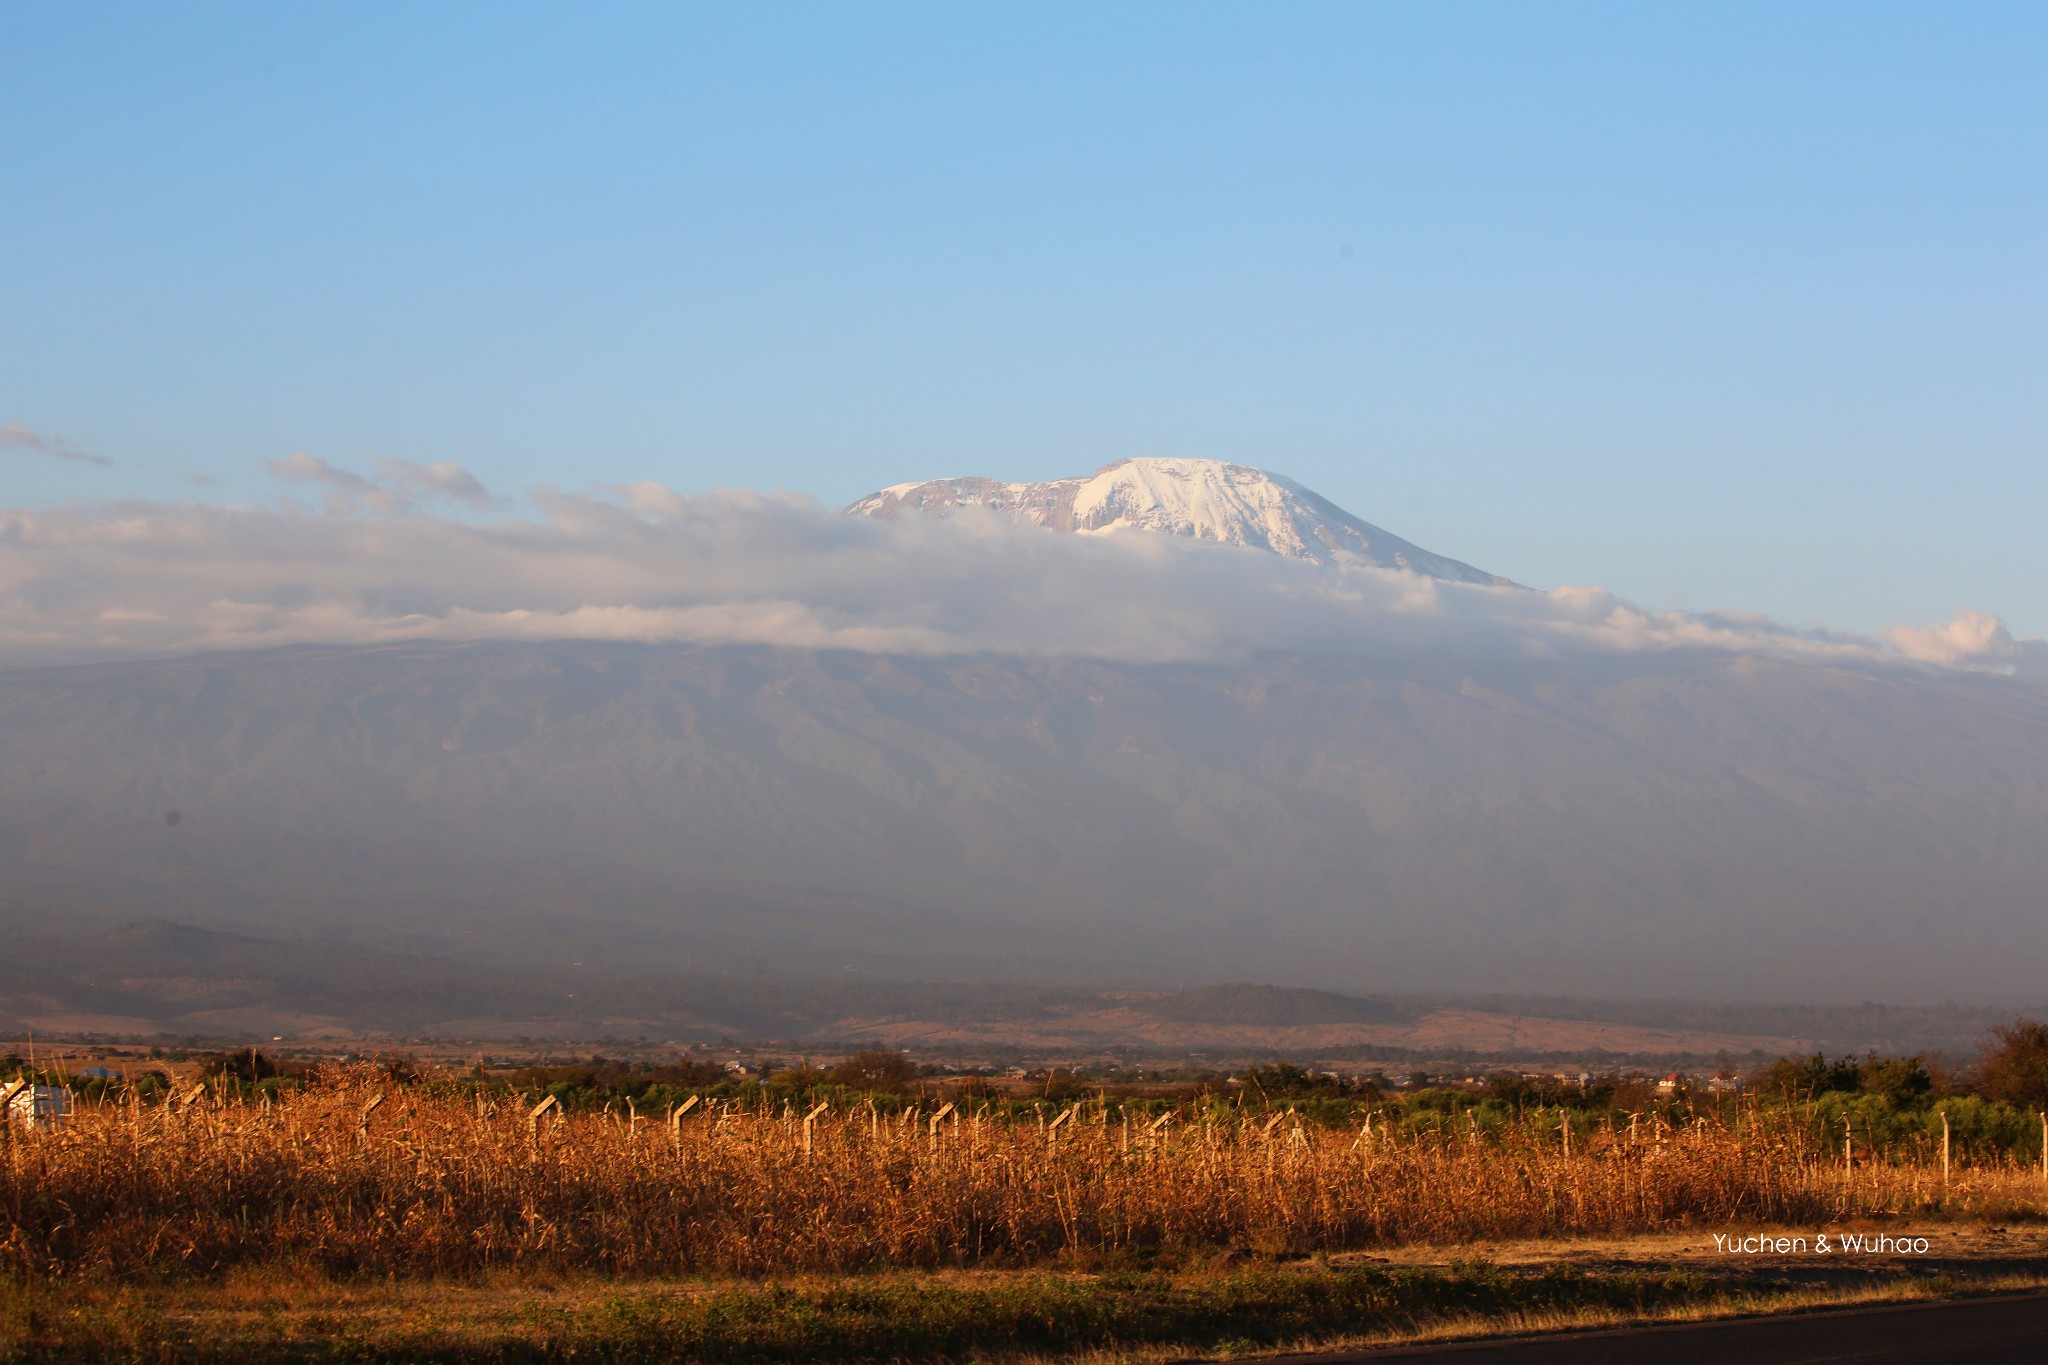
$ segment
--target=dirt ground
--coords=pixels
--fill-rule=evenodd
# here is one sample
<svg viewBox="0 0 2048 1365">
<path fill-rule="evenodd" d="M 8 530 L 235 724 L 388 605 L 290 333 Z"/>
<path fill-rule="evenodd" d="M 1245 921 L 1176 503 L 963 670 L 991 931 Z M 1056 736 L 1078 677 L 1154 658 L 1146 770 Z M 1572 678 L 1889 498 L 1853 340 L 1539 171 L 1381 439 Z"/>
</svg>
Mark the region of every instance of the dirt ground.
<svg viewBox="0 0 2048 1365">
<path fill-rule="evenodd" d="M 1331 1258 L 1338 1264 L 1446 1265 L 1454 1261 L 1485 1260 L 1504 1267 L 1532 1267 L 1563 1263 L 1606 1273 L 1687 1268 L 1719 1276 L 1735 1274 L 1790 1284 L 1831 1285 L 1907 1275 L 1979 1277 L 1998 1273 L 2035 1274 L 2048 1270 L 2048 1222 L 1951 1222 L 1923 1220 L 1908 1222 L 1836 1224 L 1804 1228 L 1685 1231 L 1611 1238 L 1474 1242 L 1453 1247 L 1416 1245 Z M 1729 1244 L 1750 1236 L 1761 1239 L 1755 1250 L 1731 1248 Z M 1778 1250 L 1780 1239 L 1801 1239 L 1805 1246 Z M 1870 1250 L 1869 1239 L 1890 1238 L 1887 1249 Z M 1912 1244 L 1913 1250 L 1895 1250 L 1902 1241 Z M 1727 1240 L 1717 1245 L 1715 1231 Z"/>
</svg>

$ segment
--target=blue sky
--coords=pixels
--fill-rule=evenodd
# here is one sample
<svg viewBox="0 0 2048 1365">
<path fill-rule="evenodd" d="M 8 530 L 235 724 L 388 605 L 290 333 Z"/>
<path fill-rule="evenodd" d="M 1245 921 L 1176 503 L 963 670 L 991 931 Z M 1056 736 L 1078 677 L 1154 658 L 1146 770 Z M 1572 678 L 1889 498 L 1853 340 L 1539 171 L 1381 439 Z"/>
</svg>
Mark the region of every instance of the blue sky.
<svg viewBox="0 0 2048 1365">
<path fill-rule="evenodd" d="M 1276 468 L 1412 540 L 1532 584 L 1597 583 L 1657 606 L 1743 609 L 1857 629 L 1987 609 L 2024 635 L 2048 632 L 2048 81 L 2048 6 L 1553 6 L 70 6 L 10 3 L 0 19 L 0 420 L 109 462 L 0 448 L 0 505 L 125 496 L 251 501 L 277 495 L 260 462 L 302 450 L 341 465 L 456 460 L 502 494 L 633 481 L 800 489 L 834 504 L 895 481 L 977 471 L 1017 479 L 1083 472 L 1120 455 L 1201 455 Z"/>
</svg>

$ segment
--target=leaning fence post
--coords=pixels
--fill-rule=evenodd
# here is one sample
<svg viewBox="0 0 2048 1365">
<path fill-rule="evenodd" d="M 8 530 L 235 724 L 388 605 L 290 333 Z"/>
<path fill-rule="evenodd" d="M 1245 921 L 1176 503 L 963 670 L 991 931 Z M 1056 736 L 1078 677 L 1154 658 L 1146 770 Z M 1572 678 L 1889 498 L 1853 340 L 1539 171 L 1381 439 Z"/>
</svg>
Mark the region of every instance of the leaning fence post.
<svg viewBox="0 0 2048 1365">
<path fill-rule="evenodd" d="M 1054 1119 L 1046 1129 L 1048 1140 L 1053 1140 L 1059 1129 L 1073 1119 L 1079 1105 L 1071 1106 Z"/>
<path fill-rule="evenodd" d="M 25 1078 L 8 1084 L 0 1092 L 0 1138 L 11 1144 L 13 1140 L 12 1110 L 15 1099 L 29 1083 Z"/>
<path fill-rule="evenodd" d="M 932 1145 L 936 1145 L 936 1138 L 939 1127 L 942 1121 L 955 1110 L 955 1104 L 949 1101 L 945 1106 L 933 1114 L 928 1121 L 928 1140 Z"/>
<path fill-rule="evenodd" d="M 551 1111 L 559 1114 L 561 1108 L 558 1098 L 553 1095 L 546 1095 L 529 1112 L 528 1119 L 530 1139 L 537 1147 L 539 1139 L 540 1119 Z"/>
<path fill-rule="evenodd" d="M 802 1127 L 803 1139 L 803 1150 L 807 1159 L 813 1154 L 813 1136 L 815 1120 L 829 1107 L 829 1102 L 820 1102 L 804 1117 Z"/>
<path fill-rule="evenodd" d="M 671 1129 L 673 1145 L 679 1149 L 681 1141 L 681 1130 L 683 1118 L 700 1104 L 701 1096 L 693 1094 L 679 1106 L 674 1107 L 669 1116 L 669 1125 Z"/>
</svg>

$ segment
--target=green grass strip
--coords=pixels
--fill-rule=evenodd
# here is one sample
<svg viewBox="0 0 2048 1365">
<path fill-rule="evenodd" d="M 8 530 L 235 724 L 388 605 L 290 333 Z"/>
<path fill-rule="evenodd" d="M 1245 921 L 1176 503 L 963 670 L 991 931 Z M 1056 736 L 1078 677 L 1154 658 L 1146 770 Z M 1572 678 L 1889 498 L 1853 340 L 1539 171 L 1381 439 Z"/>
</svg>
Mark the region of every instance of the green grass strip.
<svg viewBox="0 0 2048 1365">
<path fill-rule="evenodd" d="M 0 1360 L 322 1362 L 398 1359 L 456 1362 L 846 1361 L 935 1362 L 1171 1344 L 1197 1350 L 1243 1351 L 1318 1337 L 1367 1333 L 1457 1317 L 1603 1309 L 1639 1315 L 1704 1302 L 1725 1291 L 1710 1278 L 1689 1272 L 1591 1274 L 1561 1265 L 1529 1274 L 1474 1263 L 1447 1269 L 1290 1267 L 1194 1276 L 1129 1271 L 1096 1276 L 1025 1273 L 970 1283 L 905 1277 L 858 1278 L 833 1285 L 626 1285 L 584 1298 L 503 1289 L 475 1300 L 457 1285 L 438 1296 L 413 1290 L 398 1311 L 359 1312 L 310 1302 L 303 1310 L 277 1306 L 291 1292 L 222 1295 L 204 1286 L 89 1290 L 73 1284 L 16 1285 L 0 1307 Z M 378 1286 L 349 1291 L 351 1302 L 376 1304 Z"/>
</svg>

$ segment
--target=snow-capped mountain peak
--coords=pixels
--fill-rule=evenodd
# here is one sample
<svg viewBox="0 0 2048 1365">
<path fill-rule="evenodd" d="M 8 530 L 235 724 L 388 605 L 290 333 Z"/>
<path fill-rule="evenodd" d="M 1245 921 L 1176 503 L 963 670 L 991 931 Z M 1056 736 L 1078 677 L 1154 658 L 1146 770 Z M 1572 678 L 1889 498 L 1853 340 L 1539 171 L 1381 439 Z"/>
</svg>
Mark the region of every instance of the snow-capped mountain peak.
<svg viewBox="0 0 2048 1365">
<path fill-rule="evenodd" d="M 984 507 L 1023 523 L 1085 535 L 1139 529 L 1248 547 L 1325 564 L 1367 563 L 1455 581 L 1504 585 L 1508 580 L 1421 548 L 1356 517 L 1293 481 L 1257 468 L 1213 460 L 1135 457 L 1106 465 L 1093 474 L 1037 483 L 1001 483 L 987 478 L 967 477 L 895 485 L 858 500 L 846 509 L 847 513 L 888 518 L 910 509 L 938 515 L 962 506 Z"/>
</svg>

